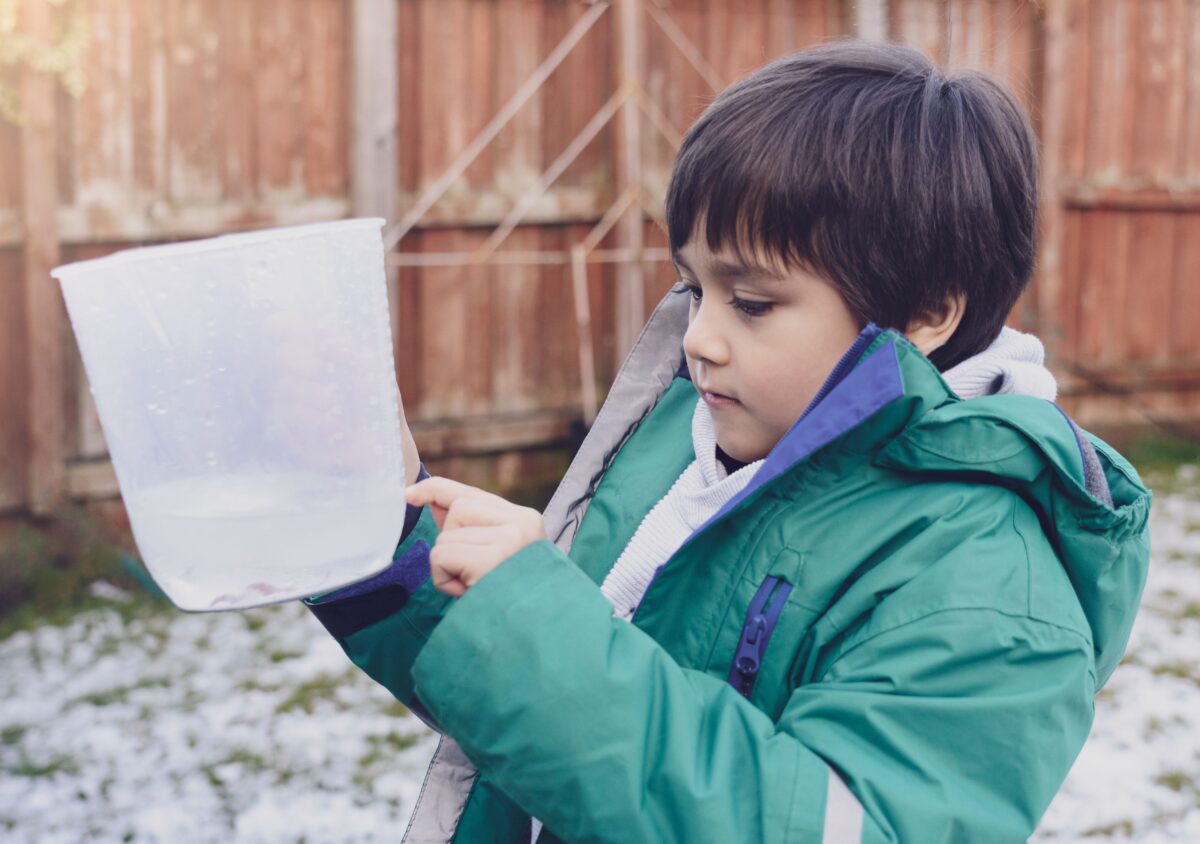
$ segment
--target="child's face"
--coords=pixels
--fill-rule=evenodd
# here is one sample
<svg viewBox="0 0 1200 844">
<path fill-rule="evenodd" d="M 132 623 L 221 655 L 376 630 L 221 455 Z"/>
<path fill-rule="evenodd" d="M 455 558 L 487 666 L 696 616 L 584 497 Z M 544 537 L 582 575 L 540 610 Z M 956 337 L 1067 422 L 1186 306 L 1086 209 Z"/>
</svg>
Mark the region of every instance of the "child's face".
<svg viewBox="0 0 1200 844">
<path fill-rule="evenodd" d="M 863 327 L 836 288 L 820 277 L 764 259 L 756 266 L 746 266 L 728 249 L 713 253 L 700 238 L 693 238 L 674 254 L 682 280 L 691 288 L 692 302 L 683 346 L 693 383 L 711 410 L 717 443 L 726 454 L 744 463 L 765 457 L 799 417 Z"/>
</svg>

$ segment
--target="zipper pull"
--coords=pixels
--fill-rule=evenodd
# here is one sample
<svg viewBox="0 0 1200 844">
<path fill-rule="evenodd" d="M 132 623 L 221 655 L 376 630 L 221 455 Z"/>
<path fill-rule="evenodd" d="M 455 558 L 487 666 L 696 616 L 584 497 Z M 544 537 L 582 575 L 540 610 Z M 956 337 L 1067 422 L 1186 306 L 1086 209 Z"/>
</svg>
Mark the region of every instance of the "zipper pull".
<svg viewBox="0 0 1200 844">
<path fill-rule="evenodd" d="M 735 658 L 735 667 L 738 673 L 742 676 L 744 685 L 752 685 L 753 677 L 757 674 L 762 658 L 766 639 L 764 635 L 767 625 L 766 616 L 760 613 L 753 616 L 744 628 L 742 637 L 739 643 Z"/>
<path fill-rule="evenodd" d="M 728 681 L 741 694 L 748 699 L 752 693 L 767 645 L 773 633 L 792 587 L 787 581 L 775 576 L 768 576 L 757 591 L 749 607 L 729 674 Z"/>
</svg>

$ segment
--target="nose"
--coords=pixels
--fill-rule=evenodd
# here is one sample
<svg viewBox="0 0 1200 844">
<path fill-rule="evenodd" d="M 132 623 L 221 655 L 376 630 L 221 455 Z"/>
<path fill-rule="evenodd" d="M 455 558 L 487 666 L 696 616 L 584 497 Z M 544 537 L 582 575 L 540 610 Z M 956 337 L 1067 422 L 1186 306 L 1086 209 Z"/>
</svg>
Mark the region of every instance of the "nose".
<svg viewBox="0 0 1200 844">
<path fill-rule="evenodd" d="M 697 359 L 718 367 L 729 362 L 729 347 L 719 324 L 719 318 L 715 315 L 711 306 L 706 307 L 706 302 L 702 300 L 693 306 L 689 318 L 689 324 L 683 339 L 683 349 L 688 358 Z"/>
</svg>

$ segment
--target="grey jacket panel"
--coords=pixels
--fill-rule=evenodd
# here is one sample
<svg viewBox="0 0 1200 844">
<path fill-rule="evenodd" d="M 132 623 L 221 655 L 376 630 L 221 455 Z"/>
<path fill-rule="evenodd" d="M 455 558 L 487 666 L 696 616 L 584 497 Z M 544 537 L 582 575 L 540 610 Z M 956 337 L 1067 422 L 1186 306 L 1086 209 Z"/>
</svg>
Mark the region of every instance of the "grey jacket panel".
<svg viewBox="0 0 1200 844">
<path fill-rule="evenodd" d="M 688 324 L 688 297 L 668 292 L 658 304 L 621 368 L 594 423 L 544 512 L 547 535 L 563 552 L 568 552 L 594 492 L 610 463 L 637 426 L 653 408 L 670 385 L 682 362 L 682 340 Z"/>
<path fill-rule="evenodd" d="M 450 844 L 465 807 L 467 798 L 477 778 L 478 771 L 469 761 L 457 743 L 443 734 L 433 756 L 402 842 L 417 844 Z"/>
</svg>

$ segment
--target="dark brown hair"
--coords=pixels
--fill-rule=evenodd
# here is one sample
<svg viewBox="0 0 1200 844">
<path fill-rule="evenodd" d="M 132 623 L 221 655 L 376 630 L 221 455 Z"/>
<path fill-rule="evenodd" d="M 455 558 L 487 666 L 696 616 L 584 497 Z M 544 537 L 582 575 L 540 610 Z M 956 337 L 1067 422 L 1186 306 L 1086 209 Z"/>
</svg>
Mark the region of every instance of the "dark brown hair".
<svg viewBox="0 0 1200 844">
<path fill-rule="evenodd" d="M 943 370 L 990 345 L 1034 270 L 1038 156 L 1028 119 L 1011 94 L 990 78 L 974 71 L 944 76 L 923 54 L 898 44 L 845 40 L 810 48 L 767 65 L 722 92 L 688 132 L 676 160 L 666 200 L 668 234 L 673 251 L 688 243 L 701 225 L 709 249 L 728 248 L 741 257 L 762 254 L 810 270 L 834 283 L 860 319 L 903 330 L 914 317 L 941 306 L 953 293 L 965 296 L 966 312 L 952 339 L 930 357 Z"/>
</svg>

